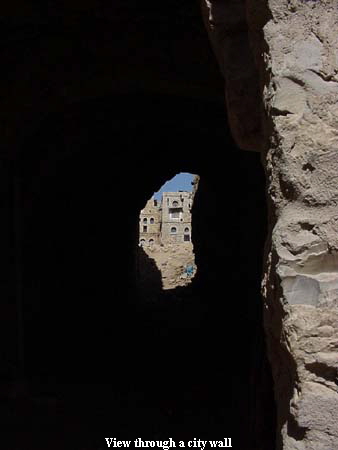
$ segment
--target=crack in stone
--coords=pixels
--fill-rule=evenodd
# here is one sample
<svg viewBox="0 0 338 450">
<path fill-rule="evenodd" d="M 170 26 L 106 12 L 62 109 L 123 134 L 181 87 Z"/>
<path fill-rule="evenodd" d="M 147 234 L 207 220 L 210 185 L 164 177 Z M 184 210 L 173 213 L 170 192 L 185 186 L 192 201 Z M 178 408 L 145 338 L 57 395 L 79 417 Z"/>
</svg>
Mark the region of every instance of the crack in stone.
<svg viewBox="0 0 338 450">
<path fill-rule="evenodd" d="M 275 107 L 272 107 L 271 109 L 271 113 L 276 116 L 286 116 L 294 114 L 294 113 L 291 112 L 286 110 L 281 110 Z"/>
<path fill-rule="evenodd" d="M 308 70 L 313 73 L 320 77 L 323 81 L 327 82 L 338 83 L 338 81 L 334 79 L 333 75 L 325 75 L 325 74 L 310 68 Z"/>
<path fill-rule="evenodd" d="M 337 368 L 330 366 L 327 364 L 320 362 L 312 362 L 314 363 L 309 363 L 305 364 L 305 368 L 315 375 L 319 377 L 324 378 L 325 380 L 333 382 L 338 385 L 338 372 Z"/>
</svg>

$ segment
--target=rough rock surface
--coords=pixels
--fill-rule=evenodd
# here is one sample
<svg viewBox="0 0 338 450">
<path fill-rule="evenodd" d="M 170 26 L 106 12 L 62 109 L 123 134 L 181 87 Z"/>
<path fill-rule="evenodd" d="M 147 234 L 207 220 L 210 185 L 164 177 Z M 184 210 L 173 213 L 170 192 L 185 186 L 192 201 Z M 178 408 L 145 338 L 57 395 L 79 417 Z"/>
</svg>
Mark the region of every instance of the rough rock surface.
<svg viewBox="0 0 338 450">
<path fill-rule="evenodd" d="M 191 242 L 184 242 L 186 243 L 161 245 L 155 245 L 144 248 L 145 253 L 152 259 L 153 259 L 157 267 L 161 274 L 162 282 L 162 286 L 164 290 L 173 289 L 179 286 L 187 286 L 192 280 L 193 276 L 189 276 L 184 270 L 189 266 L 194 266 L 194 275 L 196 272 L 196 268 L 194 260 L 193 245 Z"/>
<path fill-rule="evenodd" d="M 263 105 L 261 121 L 265 136 L 262 157 L 266 170 L 270 213 L 263 289 L 265 320 L 269 354 L 274 377 L 278 419 L 278 436 L 277 449 L 294 450 L 332 450 L 338 448 L 338 212 L 338 40 L 338 0 L 307 1 L 303 0 L 247 0 L 245 4 L 252 54 L 259 72 L 261 97 Z M 219 2 L 207 2 L 209 30 L 218 43 L 218 51 L 225 60 L 228 53 L 218 31 L 228 27 L 229 19 L 225 6 L 220 11 Z M 234 137 L 241 148 L 246 147 L 233 129 Z M 228 38 L 228 44 L 235 52 L 236 46 Z M 229 112 L 229 116 L 239 114 L 238 110 Z M 234 108 L 237 102 L 228 103 L 228 107 Z M 214 31 L 216 22 L 218 33 Z M 231 81 L 226 89 L 231 89 Z"/>
<path fill-rule="evenodd" d="M 256 150 L 260 148 L 262 137 L 260 114 L 260 103 L 258 73 L 251 53 L 247 27 L 245 6 L 243 2 L 236 0 L 229 0 L 222 2 L 202 0 L 202 10 L 212 46 L 215 52 L 221 70 L 225 80 L 225 98 L 228 111 L 229 124 L 233 135 L 239 146 L 246 150 Z"/>
</svg>

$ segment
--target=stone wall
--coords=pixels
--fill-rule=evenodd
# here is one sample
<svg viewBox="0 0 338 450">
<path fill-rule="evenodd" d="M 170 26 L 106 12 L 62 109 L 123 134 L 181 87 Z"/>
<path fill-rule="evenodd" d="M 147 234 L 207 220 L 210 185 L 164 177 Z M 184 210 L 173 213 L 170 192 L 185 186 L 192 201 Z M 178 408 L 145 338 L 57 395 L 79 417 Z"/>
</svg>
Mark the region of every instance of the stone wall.
<svg viewBox="0 0 338 450">
<path fill-rule="evenodd" d="M 265 320 L 275 381 L 282 444 L 284 449 L 328 450 L 336 447 L 338 436 L 338 393 L 337 380 L 338 358 L 337 346 L 338 338 L 337 208 L 338 192 L 337 176 L 338 122 L 337 32 L 338 14 L 336 1 L 314 2 L 271 2 L 267 4 L 270 17 L 263 29 L 263 37 L 268 49 L 264 63 L 259 62 L 263 76 L 267 81 L 264 85 L 265 125 L 268 135 L 268 146 L 263 155 L 267 178 L 271 220 L 263 288 L 265 303 Z M 257 30 L 253 19 L 253 32 Z"/>
<path fill-rule="evenodd" d="M 337 381 L 338 359 L 338 269 L 337 211 L 338 189 L 337 177 L 338 163 L 338 46 L 337 42 L 338 12 L 336 0 L 314 1 L 288 0 L 248 0 L 244 2 L 228 2 L 204 1 L 204 14 L 210 36 L 225 76 L 227 104 L 233 136 L 243 149 L 251 148 L 261 152 L 266 173 L 269 210 L 269 232 L 267 238 L 263 287 L 265 329 L 268 339 L 269 355 L 274 377 L 278 416 L 278 433 L 277 448 L 287 450 L 330 450 L 337 447 L 338 431 L 338 392 Z M 256 123 L 263 139 L 258 143 L 257 133 L 238 123 L 237 119 L 246 116 L 240 103 L 246 99 L 251 122 Z M 250 82 L 250 90 L 243 85 Z M 233 54 L 235 62 L 230 65 Z"/>
</svg>

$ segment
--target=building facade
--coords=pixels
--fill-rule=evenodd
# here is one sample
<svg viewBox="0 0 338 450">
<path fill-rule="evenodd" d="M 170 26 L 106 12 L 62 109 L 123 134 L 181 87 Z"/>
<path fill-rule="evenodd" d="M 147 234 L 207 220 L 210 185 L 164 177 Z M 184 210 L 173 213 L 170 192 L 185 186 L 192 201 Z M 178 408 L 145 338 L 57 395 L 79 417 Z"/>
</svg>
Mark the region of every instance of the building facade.
<svg viewBox="0 0 338 450">
<path fill-rule="evenodd" d="M 161 218 L 161 209 L 156 199 L 152 198 L 146 203 L 145 208 L 141 210 L 140 214 L 139 233 L 139 245 L 146 246 L 156 244 L 160 244 Z"/>
<path fill-rule="evenodd" d="M 162 203 L 161 237 L 162 243 L 177 243 L 186 242 L 191 240 L 191 217 L 192 197 L 192 193 L 188 192 L 165 192 L 162 196 Z"/>
<path fill-rule="evenodd" d="M 140 214 L 139 244 L 143 246 L 147 246 L 155 244 L 162 244 L 191 242 L 191 211 L 193 200 L 193 192 L 180 191 L 178 192 L 163 192 L 161 201 L 159 202 L 154 199 L 149 200 Z"/>
</svg>

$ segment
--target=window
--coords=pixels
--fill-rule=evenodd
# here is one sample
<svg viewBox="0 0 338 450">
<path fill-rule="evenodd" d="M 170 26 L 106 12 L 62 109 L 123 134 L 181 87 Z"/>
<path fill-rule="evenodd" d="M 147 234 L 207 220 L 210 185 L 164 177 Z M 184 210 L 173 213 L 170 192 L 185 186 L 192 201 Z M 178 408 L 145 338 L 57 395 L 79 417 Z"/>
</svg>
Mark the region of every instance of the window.
<svg viewBox="0 0 338 450">
<path fill-rule="evenodd" d="M 143 232 L 147 232 L 147 226 L 143 226 Z"/>
<path fill-rule="evenodd" d="M 180 217 L 180 213 L 183 213 L 183 209 L 181 208 L 169 208 L 169 213 L 170 219 L 179 219 Z"/>
<path fill-rule="evenodd" d="M 150 245 L 153 245 L 154 243 L 154 239 L 150 239 L 149 242 Z"/>
<path fill-rule="evenodd" d="M 185 234 L 184 237 L 184 241 L 186 241 L 190 242 L 190 235 L 189 234 Z"/>
<path fill-rule="evenodd" d="M 187 226 L 184 230 L 184 233 L 189 233 L 189 231 L 190 231 L 188 227 Z"/>
<path fill-rule="evenodd" d="M 140 242 L 140 246 L 144 246 L 145 242 L 145 239 L 141 239 Z"/>
<path fill-rule="evenodd" d="M 147 221 L 147 218 L 144 218 L 143 220 L 143 224 L 144 222 L 146 225 Z"/>
<path fill-rule="evenodd" d="M 154 224 L 155 220 L 154 222 L 154 218 L 150 218 L 150 224 Z"/>
<path fill-rule="evenodd" d="M 171 227 L 170 233 L 171 232 L 173 234 L 175 234 L 177 232 L 177 228 L 175 227 Z"/>
<path fill-rule="evenodd" d="M 173 200 L 172 205 L 174 208 L 178 207 L 178 201 L 174 201 Z"/>
</svg>

